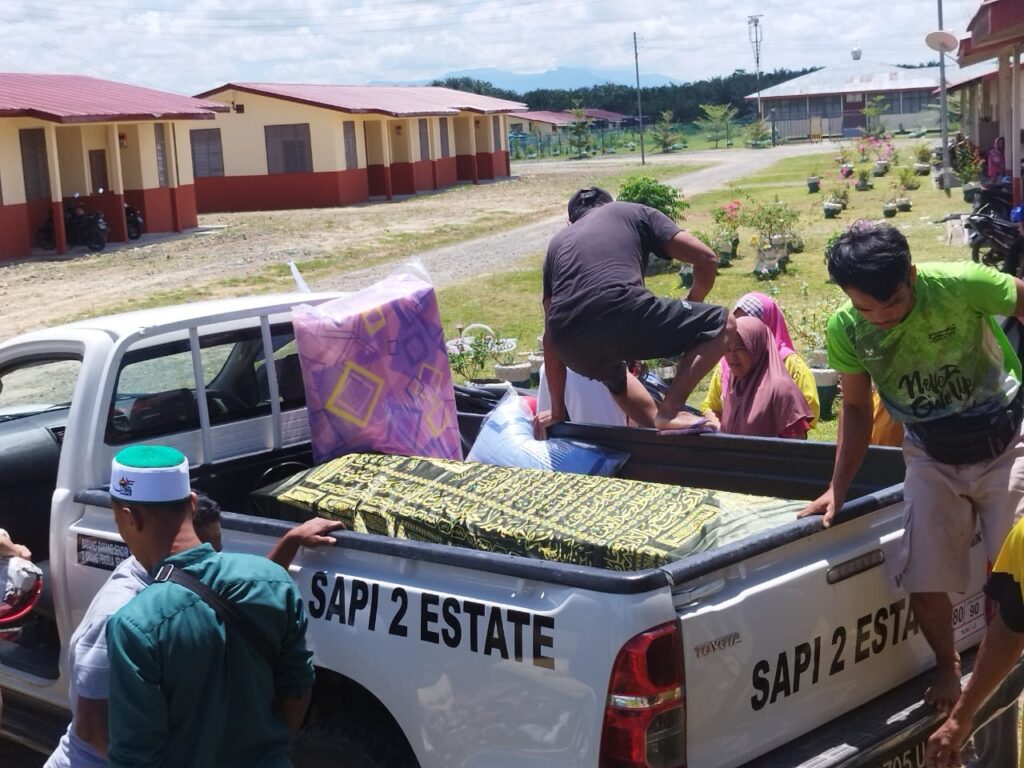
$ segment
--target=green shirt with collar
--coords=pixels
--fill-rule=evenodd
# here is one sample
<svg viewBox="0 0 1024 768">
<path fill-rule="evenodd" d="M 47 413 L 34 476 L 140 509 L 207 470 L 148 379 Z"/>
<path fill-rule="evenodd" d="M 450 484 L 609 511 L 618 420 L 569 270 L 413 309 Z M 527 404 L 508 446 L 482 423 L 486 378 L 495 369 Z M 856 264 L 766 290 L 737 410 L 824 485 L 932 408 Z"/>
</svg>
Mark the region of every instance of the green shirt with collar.
<svg viewBox="0 0 1024 768">
<path fill-rule="evenodd" d="M 829 366 L 843 373 L 867 373 L 871 377 L 888 412 L 894 420 L 910 424 L 1006 405 L 1016 395 L 1021 379 L 1021 364 L 994 316 L 1014 314 L 1016 305 L 1016 285 L 1012 277 L 984 266 L 968 263 L 920 264 L 913 287 L 915 303 L 907 316 L 893 328 L 883 329 L 868 323 L 848 301 L 831 316 L 826 330 Z"/>
<path fill-rule="evenodd" d="M 212 609 L 194 592 L 173 582 L 152 583 L 108 621 L 107 638 L 110 667 L 109 728 L 109 765 L 113 768 L 260 768 L 290 767 L 287 751 L 291 734 L 272 705 L 277 697 L 299 698 L 305 694 L 313 684 L 312 656 L 305 643 L 307 621 L 299 592 L 285 569 L 264 558 L 249 555 L 217 553 L 206 544 L 164 558 L 151 573 L 167 563 L 186 571 L 239 607 L 263 632 L 277 656 L 273 669 L 242 637 L 221 622 Z"/>
</svg>

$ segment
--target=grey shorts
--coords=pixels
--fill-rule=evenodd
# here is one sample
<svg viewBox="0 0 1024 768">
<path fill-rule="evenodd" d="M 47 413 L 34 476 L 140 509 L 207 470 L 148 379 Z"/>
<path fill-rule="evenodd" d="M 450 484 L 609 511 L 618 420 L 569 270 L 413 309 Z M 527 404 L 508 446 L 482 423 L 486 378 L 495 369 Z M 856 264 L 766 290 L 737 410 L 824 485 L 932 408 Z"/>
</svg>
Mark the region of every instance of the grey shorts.
<svg viewBox="0 0 1024 768">
<path fill-rule="evenodd" d="M 621 394 L 626 388 L 626 361 L 673 357 L 684 353 L 695 346 L 718 336 L 727 323 L 728 310 L 721 306 L 656 297 L 652 294 L 627 309 L 623 309 L 601 321 L 577 328 L 549 328 L 552 342 L 560 358 L 569 368 L 586 377 L 601 381 L 614 394 Z"/>
<path fill-rule="evenodd" d="M 934 460 L 908 437 L 904 439 L 903 450 L 907 469 L 904 487 L 905 527 L 897 569 L 906 592 L 965 592 L 970 582 L 970 550 L 976 525 L 980 521 L 982 540 L 989 562 L 994 563 L 1004 540 L 1014 523 L 1024 512 L 1024 424 L 1016 440 L 999 456 L 991 460 L 963 465 L 950 465 Z"/>
</svg>

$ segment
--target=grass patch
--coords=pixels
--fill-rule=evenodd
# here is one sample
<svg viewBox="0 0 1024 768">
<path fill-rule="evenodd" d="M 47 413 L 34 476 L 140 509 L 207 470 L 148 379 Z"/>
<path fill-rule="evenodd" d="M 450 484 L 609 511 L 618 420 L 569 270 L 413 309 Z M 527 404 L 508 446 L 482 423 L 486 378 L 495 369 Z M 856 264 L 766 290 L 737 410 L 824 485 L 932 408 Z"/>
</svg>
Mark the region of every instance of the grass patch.
<svg viewBox="0 0 1024 768">
<path fill-rule="evenodd" d="M 806 241 L 804 253 L 794 254 L 787 273 L 772 281 L 760 281 L 752 273 L 756 255 L 749 238 L 752 233 L 742 229 L 738 260 L 720 272 L 709 301 L 731 307 L 742 294 L 757 290 L 771 295 L 784 309 L 794 340 L 802 352 L 810 351 L 816 339 L 823 339 L 826 316 L 845 298 L 836 286 L 828 282 L 823 249 L 829 235 L 861 218 L 881 220 L 883 203 L 897 171 L 874 180 L 875 189 L 864 192 L 850 191 L 850 206 L 839 219 L 824 220 L 821 206 L 828 189 L 839 180 L 833 152 L 818 155 L 784 159 L 764 171 L 736 182 L 731 189 L 692 196 L 684 225 L 690 229 L 704 229 L 711 223 L 711 210 L 743 193 L 759 200 L 777 196 L 802 214 L 796 228 Z M 482 322 L 520 339 L 519 352 L 530 352 L 542 328 L 540 256 L 524 261 L 525 269 L 475 278 L 438 292 L 447 339 L 455 336 L 455 323 Z M 950 213 L 970 210 L 956 189 L 949 195 L 933 188 L 929 179 L 923 177 L 921 189 L 909 192 L 914 210 L 887 221 L 907 236 L 915 263 L 969 259 L 968 246 L 945 244 L 945 228 L 934 223 Z M 675 270 L 648 278 L 647 284 L 658 296 L 677 297 L 683 293 Z M 822 421 L 810 435 L 811 439 L 835 441 L 837 421 Z M 822 193 L 808 194 L 805 179 L 812 170 L 822 175 Z M 704 381 L 690 398 L 691 404 L 698 405 L 707 389 Z M 742 195 L 738 196 L 743 203 L 750 202 Z M 836 414 L 841 404 L 833 406 Z"/>
</svg>

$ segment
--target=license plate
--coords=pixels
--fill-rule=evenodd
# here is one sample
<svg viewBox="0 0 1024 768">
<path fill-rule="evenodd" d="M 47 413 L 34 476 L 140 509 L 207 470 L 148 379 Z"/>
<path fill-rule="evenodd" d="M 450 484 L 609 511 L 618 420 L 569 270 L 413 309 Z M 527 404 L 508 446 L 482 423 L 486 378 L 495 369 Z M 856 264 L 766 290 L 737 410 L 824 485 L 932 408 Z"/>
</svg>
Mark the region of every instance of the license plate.
<svg viewBox="0 0 1024 768">
<path fill-rule="evenodd" d="M 985 605 L 984 593 L 979 592 L 954 605 L 952 612 L 952 622 L 954 641 L 957 642 L 973 634 L 984 630 L 986 626 Z"/>
<path fill-rule="evenodd" d="M 925 749 L 928 737 L 924 736 L 917 742 L 910 746 L 886 756 L 874 763 L 870 768 L 925 768 Z"/>
</svg>

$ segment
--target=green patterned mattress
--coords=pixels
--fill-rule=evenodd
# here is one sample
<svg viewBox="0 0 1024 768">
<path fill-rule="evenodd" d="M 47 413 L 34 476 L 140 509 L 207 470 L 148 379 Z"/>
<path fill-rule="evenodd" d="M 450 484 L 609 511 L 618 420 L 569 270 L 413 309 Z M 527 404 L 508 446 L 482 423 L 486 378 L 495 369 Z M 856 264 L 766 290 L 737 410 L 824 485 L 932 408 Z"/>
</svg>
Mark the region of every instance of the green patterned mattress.
<svg viewBox="0 0 1024 768">
<path fill-rule="evenodd" d="M 503 467 L 450 460 L 351 453 L 253 493 L 252 501 L 260 515 L 295 521 L 317 516 L 344 521 L 349 530 L 622 571 L 639 570 L 658 566 L 793 519 L 802 502 L 610 478 Z"/>
</svg>

